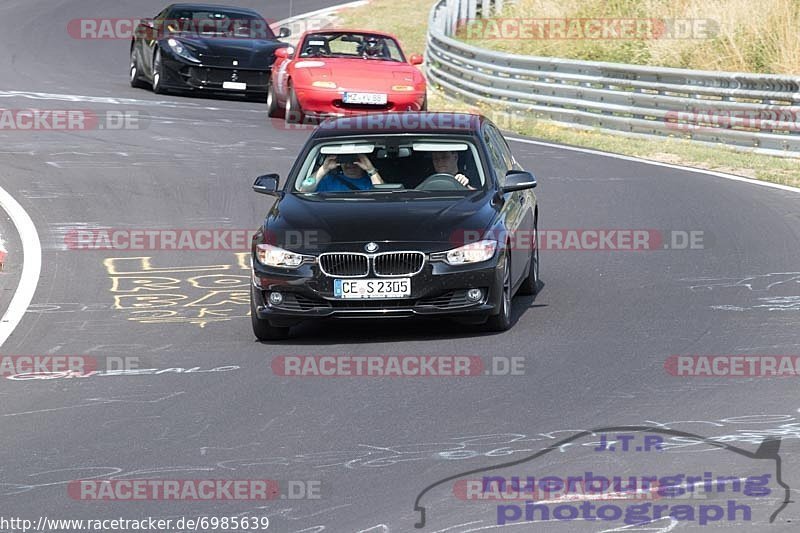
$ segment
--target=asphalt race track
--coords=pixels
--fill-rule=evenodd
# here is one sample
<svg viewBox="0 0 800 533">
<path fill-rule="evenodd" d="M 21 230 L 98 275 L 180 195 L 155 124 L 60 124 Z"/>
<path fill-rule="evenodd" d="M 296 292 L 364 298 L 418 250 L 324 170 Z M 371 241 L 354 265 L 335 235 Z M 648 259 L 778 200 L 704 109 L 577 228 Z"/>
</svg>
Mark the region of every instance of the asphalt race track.
<svg viewBox="0 0 800 533">
<path fill-rule="evenodd" d="M 523 458 L 584 429 L 634 425 L 688 432 L 749 451 L 750 457 L 706 442 L 663 434 L 672 445 L 662 452 L 595 452 L 596 437 L 585 437 L 512 469 L 517 474 L 568 477 L 588 470 L 632 477 L 657 472 L 735 476 L 777 474 L 774 456 L 753 456 L 765 436 L 779 439 L 782 476 L 794 500 L 800 483 L 800 420 L 797 378 L 672 377 L 663 363 L 673 354 L 753 354 L 800 355 L 800 194 L 702 174 L 534 144 L 511 142 L 518 160 L 539 177 L 540 229 L 642 229 L 704 233 L 700 249 L 636 251 L 541 250 L 543 287 L 538 296 L 515 299 L 513 329 L 504 334 L 487 334 L 445 322 L 342 321 L 300 326 L 291 340 L 270 345 L 255 342 L 248 317 L 246 256 L 235 251 L 80 251 L 64 246 L 70 231 L 87 228 L 257 228 L 271 200 L 250 190 L 255 176 L 272 171 L 286 174 L 308 130 L 283 130 L 281 121 L 268 122 L 263 103 L 157 94 L 128 87 L 128 41 L 72 39 L 65 28 L 72 18 L 153 16 L 164 5 L 157 1 L 5 0 L 0 6 L 0 107 L 140 112 L 141 129 L 73 131 L 0 131 L 0 185 L 31 215 L 42 243 L 42 272 L 31 307 L 2 348 L 2 355 L 37 354 L 137 358 L 142 368 L 167 370 L 158 374 L 0 381 L 0 517 L 85 519 L 267 516 L 276 533 L 412 532 L 420 517 L 413 504 L 424 488 L 450 476 Z M 506 531 L 680 531 L 685 530 L 796 531 L 800 508 L 779 489 L 761 497 L 727 496 L 752 507 L 752 518 L 708 522 L 659 519 L 645 529 L 616 521 L 563 521 L 497 526 L 498 505 L 459 500 L 450 481 L 423 494 L 427 532 Z M 280 355 L 362 355 L 462 355 L 524 358 L 524 375 L 415 378 L 278 377 L 269 364 Z M 319 499 L 259 501 L 87 501 L 69 497 L 69 481 L 89 479 L 266 479 L 320 482 Z M 21 239 L 5 215 L 0 222 L 10 261 L 1 279 L 5 306 L 20 277 Z M 311 0 L 267 2 L 239 1 L 274 20 L 336 3 Z M 174 284 L 172 305 L 138 299 L 132 288 L 155 278 Z"/>
</svg>

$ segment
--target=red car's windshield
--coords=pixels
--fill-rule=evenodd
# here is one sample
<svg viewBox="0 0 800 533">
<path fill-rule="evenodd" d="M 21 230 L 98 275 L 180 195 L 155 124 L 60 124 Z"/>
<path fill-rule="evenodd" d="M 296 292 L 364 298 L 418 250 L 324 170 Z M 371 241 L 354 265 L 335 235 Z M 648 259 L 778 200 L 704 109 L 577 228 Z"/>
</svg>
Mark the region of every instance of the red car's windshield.
<svg viewBox="0 0 800 533">
<path fill-rule="evenodd" d="M 377 60 L 405 62 L 405 58 L 398 43 L 390 37 L 375 34 L 355 32 L 328 32 L 308 34 L 299 49 L 299 57 L 305 58 L 320 57 L 360 58 L 370 60 Z"/>
</svg>

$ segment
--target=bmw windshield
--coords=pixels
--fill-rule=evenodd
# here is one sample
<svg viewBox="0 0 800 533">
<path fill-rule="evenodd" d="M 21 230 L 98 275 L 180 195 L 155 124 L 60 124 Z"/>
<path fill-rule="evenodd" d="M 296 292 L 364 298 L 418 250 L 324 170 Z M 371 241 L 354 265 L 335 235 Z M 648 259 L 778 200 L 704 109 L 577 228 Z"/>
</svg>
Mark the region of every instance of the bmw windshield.
<svg viewBox="0 0 800 533">
<path fill-rule="evenodd" d="M 291 186 L 294 193 L 306 194 L 356 197 L 371 193 L 415 193 L 419 195 L 447 193 L 457 196 L 463 196 L 485 187 L 486 181 L 480 160 L 479 151 L 472 141 L 459 137 L 397 135 L 366 138 L 362 140 L 349 140 L 334 139 L 316 144 L 308 153 L 300 166 Z"/>
</svg>

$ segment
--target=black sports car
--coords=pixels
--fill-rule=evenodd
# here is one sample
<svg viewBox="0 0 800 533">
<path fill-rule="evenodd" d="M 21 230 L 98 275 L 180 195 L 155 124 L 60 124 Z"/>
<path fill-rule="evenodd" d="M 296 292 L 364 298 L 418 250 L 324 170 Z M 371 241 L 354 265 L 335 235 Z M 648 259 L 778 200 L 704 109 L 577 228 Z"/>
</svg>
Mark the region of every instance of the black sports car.
<svg viewBox="0 0 800 533">
<path fill-rule="evenodd" d="M 275 50 L 288 45 L 276 39 L 289 36 L 289 30 L 283 27 L 278 36 L 273 33 L 265 19 L 255 11 L 240 8 L 199 4 L 174 4 L 167 7 L 152 19 L 142 19 L 135 32 L 130 46 L 130 82 L 133 87 L 145 87 L 149 84 L 155 93 L 162 93 L 169 90 L 237 93 L 260 99 L 265 97 Z"/>
<path fill-rule="evenodd" d="M 281 190 L 277 173 L 257 177 L 254 191 L 278 197 L 252 241 L 251 319 L 255 336 L 261 340 L 285 338 L 291 326 L 306 319 L 368 317 L 449 317 L 501 332 L 511 326 L 511 299 L 518 290 L 531 295 L 538 289 L 539 266 L 537 241 L 538 206 L 532 188 L 536 186 L 534 175 L 519 168 L 498 128 L 484 117 L 466 114 L 409 112 L 329 119 L 315 129 L 296 160 Z"/>
</svg>

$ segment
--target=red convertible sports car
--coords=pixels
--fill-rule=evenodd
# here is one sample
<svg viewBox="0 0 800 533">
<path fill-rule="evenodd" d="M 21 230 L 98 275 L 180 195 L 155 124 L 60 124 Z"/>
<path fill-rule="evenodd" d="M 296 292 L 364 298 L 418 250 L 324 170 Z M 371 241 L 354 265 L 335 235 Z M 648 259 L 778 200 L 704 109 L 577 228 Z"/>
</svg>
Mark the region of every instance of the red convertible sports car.
<svg viewBox="0 0 800 533">
<path fill-rule="evenodd" d="M 298 48 L 277 48 L 268 89 L 267 104 L 269 117 L 284 116 L 287 123 L 301 123 L 327 117 L 376 112 L 426 111 L 426 80 L 414 65 L 422 64 L 422 57 L 415 54 L 406 59 L 397 40 L 389 34 L 371 31 L 341 30 L 318 30 L 301 35 Z"/>
</svg>

